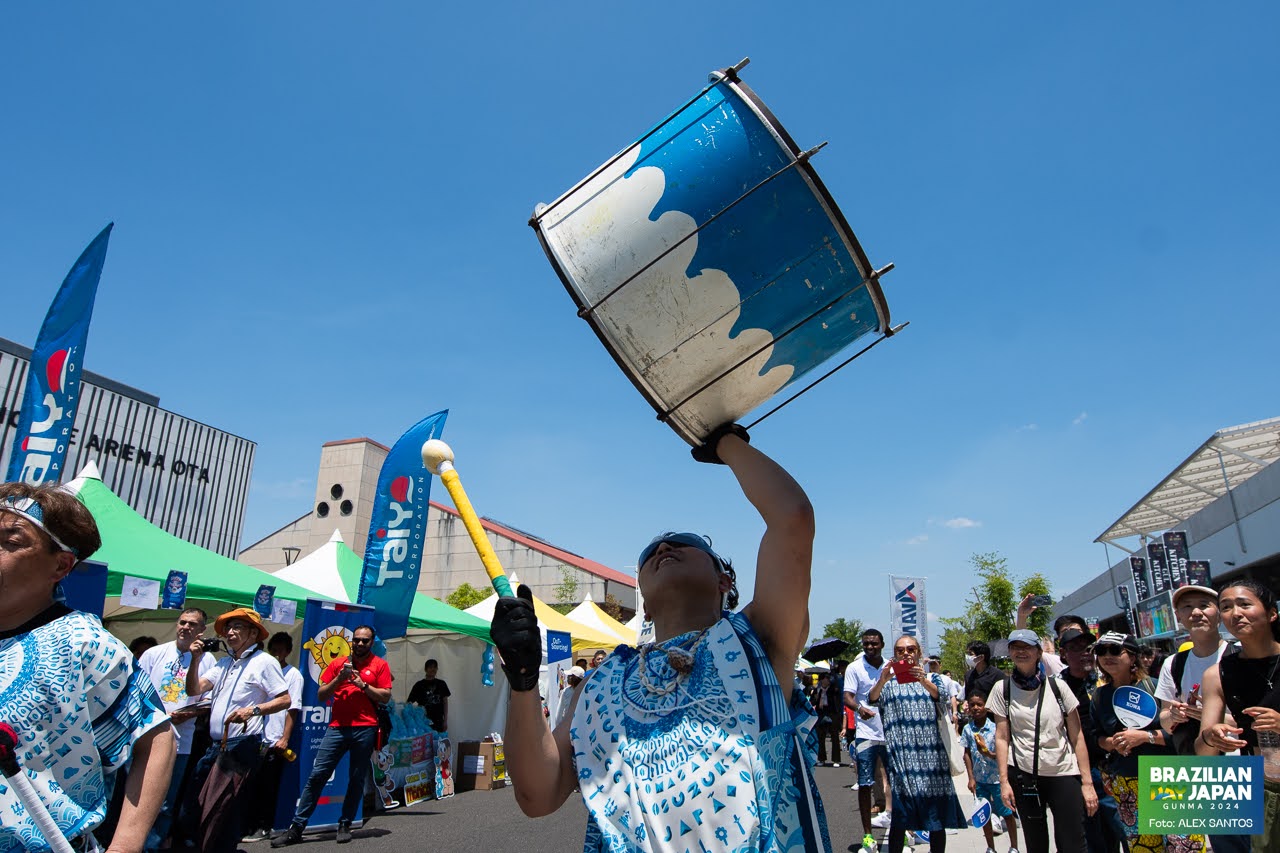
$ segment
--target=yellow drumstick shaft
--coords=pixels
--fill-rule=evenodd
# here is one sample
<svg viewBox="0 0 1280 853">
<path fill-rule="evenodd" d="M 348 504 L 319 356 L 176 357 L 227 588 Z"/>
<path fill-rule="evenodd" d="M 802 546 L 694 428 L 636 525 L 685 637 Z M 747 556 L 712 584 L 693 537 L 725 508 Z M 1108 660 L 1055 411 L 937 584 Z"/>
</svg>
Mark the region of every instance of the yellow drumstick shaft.
<svg viewBox="0 0 1280 853">
<path fill-rule="evenodd" d="M 513 596 L 511 586 L 474 509 L 468 498 L 455 469 L 447 461 L 440 465 L 439 476 L 449 493 L 461 517 L 494 588 L 500 596 Z"/>
</svg>

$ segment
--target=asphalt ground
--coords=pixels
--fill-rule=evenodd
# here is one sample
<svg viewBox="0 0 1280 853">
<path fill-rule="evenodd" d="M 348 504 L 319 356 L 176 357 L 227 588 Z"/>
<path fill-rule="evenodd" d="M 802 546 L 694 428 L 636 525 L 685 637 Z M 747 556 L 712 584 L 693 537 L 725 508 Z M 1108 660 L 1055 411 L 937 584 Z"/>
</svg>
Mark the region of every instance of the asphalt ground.
<svg viewBox="0 0 1280 853">
<path fill-rule="evenodd" d="M 511 787 L 493 791 L 467 791 L 444 800 L 421 802 L 410 808 L 395 809 L 372 818 L 364 827 L 353 830 L 353 843 L 337 847 L 333 831 L 307 835 L 302 843 L 286 849 L 307 853 L 395 853 L 406 850 L 483 851 L 487 853 L 545 853 L 581 850 L 587 811 L 576 794 L 556 814 L 538 819 L 526 818 L 517 807 Z M 847 765 L 839 768 L 819 767 L 814 770 L 828 819 L 834 853 L 858 848 L 862 838 L 861 822 L 857 813 L 856 792 L 848 787 L 855 781 L 855 771 Z M 986 847 L 981 829 L 968 828 L 948 837 L 947 853 L 985 853 Z M 245 853 L 270 853 L 269 844 L 265 841 L 240 845 Z M 958 794 L 962 808 L 969 811 L 974 803 L 961 779 Z M 1002 853 L 1008 850 L 1007 836 L 996 836 L 996 849 Z M 885 831 L 876 829 L 873 834 L 882 842 Z M 923 845 L 914 848 L 919 853 L 929 849 Z"/>
</svg>

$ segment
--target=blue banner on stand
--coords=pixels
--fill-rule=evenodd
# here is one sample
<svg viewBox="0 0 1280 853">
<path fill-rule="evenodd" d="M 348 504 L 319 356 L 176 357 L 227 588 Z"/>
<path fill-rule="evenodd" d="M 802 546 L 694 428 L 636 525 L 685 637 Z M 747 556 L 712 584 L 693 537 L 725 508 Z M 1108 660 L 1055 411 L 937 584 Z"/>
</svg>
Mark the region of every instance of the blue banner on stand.
<svg viewBox="0 0 1280 853">
<path fill-rule="evenodd" d="M 161 593 L 160 609 L 178 609 L 183 607 L 185 603 L 188 576 L 186 572 L 171 570 L 168 574 L 166 581 Z"/>
<path fill-rule="evenodd" d="M 89 327 L 112 224 L 108 224 L 82 253 L 65 278 L 48 311 L 33 351 L 6 481 L 36 484 L 60 481 L 79 400 L 80 379 Z"/>
<path fill-rule="evenodd" d="M 91 560 L 83 560 L 78 562 L 73 570 L 61 583 L 65 604 L 72 609 L 102 617 L 104 610 L 108 573 L 107 563 Z"/>
<path fill-rule="evenodd" d="M 308 599 L 303 626 L 303 642 L 299 668 L 303 676 L 302 721 L 303 727 L 298 761 L 286 764 L 277 802 L 276 827 L 287 826 L 295 811 L 301 783 L 308 778 L 319 746 L 330 721 L 330 706 L 318 701 L 319 679 L 325 668 L 337 657 L 350 656 L 352 631 L 361 624 L 370 624 L 372 614 L 369 607 Z M 347 786 L 349 756 L 344 756 L 321 792 L 316 809 L 308 825 L 309 829 L 335 828 L 339 820 Z M 358 809 L 355 821 L 363 820 Z"/>
<path fill-rule="evenodd" d="M 273 613 L 273 607 L 275 586 L 271 585 L 260 585 L 259 589 L 254 600 L 254 610 L 265 619 L 269 619 Z"/>
<path fill-rule="evenodd" d="M 408 430 L 395 444 L 384 461 L 378 480 L 357 601 L 375 608 L 373 623 L 379 637 L 385 640 L 405 636 L 409 614 L 416 591 L 425 541 L 429 490 L 432 476 L 422 464 L 421 447 L 426 440 L 440 437 L 448 412 L 444 410 L 427 417 Z"/>
</svg>

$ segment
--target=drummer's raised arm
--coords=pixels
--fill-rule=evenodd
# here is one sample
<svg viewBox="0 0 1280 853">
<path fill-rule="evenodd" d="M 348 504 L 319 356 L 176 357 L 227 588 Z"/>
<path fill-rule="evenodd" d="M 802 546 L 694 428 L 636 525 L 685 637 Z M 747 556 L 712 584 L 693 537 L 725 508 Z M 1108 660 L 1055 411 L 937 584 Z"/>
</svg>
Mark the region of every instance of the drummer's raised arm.
<svg viewBox="0 0 1280 853">
<path fill-rule="evenodd" d="M 758 554 L 753 599 L 743 611 L 764 643 L 784 693 L 792 683 L 795 661 L 803 648 L 808 631 L 808 599 L 810 594 L 812 551 L 815 528 L 813 508 L 803 489 L 781 466 L 734 434 L 726 434 L 718 443 L 716 451 L 736 476 L 744 494 L 767 523 Z"/>
</svg>

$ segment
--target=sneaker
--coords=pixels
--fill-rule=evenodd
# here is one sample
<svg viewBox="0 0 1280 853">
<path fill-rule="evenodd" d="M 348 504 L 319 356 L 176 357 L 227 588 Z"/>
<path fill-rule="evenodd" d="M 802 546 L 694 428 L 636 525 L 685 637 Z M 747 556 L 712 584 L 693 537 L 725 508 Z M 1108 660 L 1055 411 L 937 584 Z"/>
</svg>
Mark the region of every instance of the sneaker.
<svg viewBox="0 0 1280 853">
<path fill-rule="evenodd" d="M 997 853 L 997 852 L 994 848 L 988 847 L 985 852 L 986 853 Z"/>
<path fill-rule="evenodd" d="M 252 843 L 269 839 L 270 837 L 270 831 L 266 829 L 261 829 L 245 836 L 241 839 L 241 843 Z"/>
<path fill-rule="evenodd" d="M 871 824 L 873 828 L 887 829 L 891 824 L 891 815 L 889 811 L 884 811 L 872 817 Z"/>
<path fill-rule="evenodd" d="M 351 842 L 353 837 L 351 831 L 350 823 L 345 821 L 339 821 L 336 833 L 336 843 L 343 844 Z"/>
<path fill-rule="evenodd" d="M 878 845 L 871 833 L 864 836 L 862 841 L 862 845 L 860 849 L 861 853 L 878 853 Z"/>
<path fill-rule="evenodd" d="M 1011 847 L 1009 853 L 1019 853 L 1018 849 L 1014 847 Z"/>
<path fill-rule="evenodd" d="M 302 828 L 292 823 L 285 832 L 271 839 L 271 848 L 279 848 L 292 845 L 301 842 L 302 838 Z"/>
<path fill-rule="evenodd" d="M 1003 834 L 1006 830 L 1003 819 L 998 815 L 992 814 L 990 818 L 990 824 L 994 834 Z"/>
</svg>

